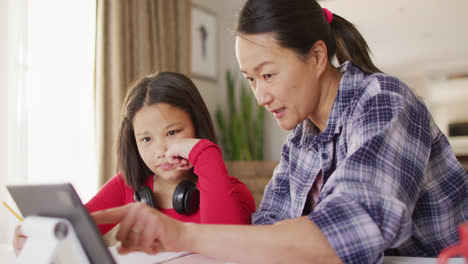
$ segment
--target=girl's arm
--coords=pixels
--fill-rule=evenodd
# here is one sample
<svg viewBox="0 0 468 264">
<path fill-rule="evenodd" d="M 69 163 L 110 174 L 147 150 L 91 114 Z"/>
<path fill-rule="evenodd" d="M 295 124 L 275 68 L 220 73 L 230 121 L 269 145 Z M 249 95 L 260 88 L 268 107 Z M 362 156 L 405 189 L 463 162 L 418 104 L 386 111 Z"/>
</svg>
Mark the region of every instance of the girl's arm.
<svg viewBox="0 0 468 264">
<path fill-rule="evenodd" d="M 255 210 L 255 203 L 253 197 L 247 187 L 241 182 L 233 177 L 229 176 L 222 158 L 221 150 L 217 145 L 206 139 L 199 139 L 186 138 L 180 139 L 170 146 L 166 154 L 169 161 L 178 165 L 180 169 L 187 169 L 193 166 L 195 174 L 199 176 L 197 186 L 200 192 L 200 218 L 201 223 L 212 224 L 249 224 L 251 215 Z"/>
<path fill-rule="evenodd" d="M 125 189 L 126 185 L 123 176 L 120 174 L 113 177 L 107 182 L 103 186 L 94 197 L 89 200 L 85 205 L 89 213 L 102 210 L 124 205 L 125 203 L 125 197 L 128 195 Z M 114 224 L 106 224 L 104 225 L 99 225 L 98 227 L 102 235 L 104 235 L 116 225 Z"/>
<path fill-rule="evenodd" d="M 255 203 L 252 195 L 246 186 L 234 177 L 229 176 L 223 160 L 220 148 L 209 140 L 203 139 L 194 146 L 189 155 L 189 161 L 194 165 L 194 171 L 198 176 L 198 181 L 197 186 L 200 191 L 200 211 L 201 223 L 210 224 L 250 224 L 250 219 L 251 215 L 255 210 Z"/>
</svg>

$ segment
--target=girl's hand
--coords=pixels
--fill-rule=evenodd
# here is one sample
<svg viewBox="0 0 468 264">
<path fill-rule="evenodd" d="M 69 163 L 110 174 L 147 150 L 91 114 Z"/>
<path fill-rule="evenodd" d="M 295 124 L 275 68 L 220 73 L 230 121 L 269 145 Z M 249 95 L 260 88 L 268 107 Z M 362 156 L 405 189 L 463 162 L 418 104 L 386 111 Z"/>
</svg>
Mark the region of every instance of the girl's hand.
<svg viewBox="0 0 468 264">
<path fill-rule="evenodd" d="M 177 140 L 171 144 L 166 152 L 166 157 L 170 163 L 177 165 L 177 169 L 182 170 L 186 170 L 190 169 L 194 166 L 189 162 L 188 157 L 192 149 L 201 139 L 189 138 L 176 139 Z"/>
<path fill-rule="evenodd" d="M 124 206 L 109 209 L 92 213 L 91 215 L 97 224 L 114 223 L 120 223 L 119 228 L 116 234 L 116 239 L 122 243 L 118 248 L 118 253 L 125 254 L 134 251 L 143 251 L 149 254 L 153 254 L 163 251 L 184 251 L 183 245 L 187 239 L 186 235 L 190 234 L 187 230 L 187 225 L 168 216 L 162 213 L 142 202 L 137 203 L 131 203 Z"/>
<path fill-rule="evenodd" d="M 27 238 L 22 232 L 21 229 L 21 225 L 17 225 L 19 226 L 16 226 L 14 234 L 13 246 L 14 250 L 16 256 L 18 256 L 22 249 Z"/>
</svg>

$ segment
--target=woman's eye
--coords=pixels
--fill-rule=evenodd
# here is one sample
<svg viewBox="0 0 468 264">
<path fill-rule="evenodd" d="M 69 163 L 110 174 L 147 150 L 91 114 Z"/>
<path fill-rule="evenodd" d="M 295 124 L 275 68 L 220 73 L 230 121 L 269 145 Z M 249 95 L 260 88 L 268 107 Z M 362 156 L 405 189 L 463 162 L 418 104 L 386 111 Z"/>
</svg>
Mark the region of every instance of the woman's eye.
<svg viewBox="0 0 468 264">
<path fill-rule="evenodd" d="M 263 75 L 264 79 L 270 79 L 272 76 L 272 74 L 265 74 Z"/>
<path fill-rule="evenodd" d="M 175 135 L 181 131 L 182 130 L 171 130 L 167 132 L 168 137 L 169 136 L 171 136 Z"/>
<path fill-rule="evenodd" d="M 148 142 L 152 139 L 149 137 L 145 137 L 141 139 L 143 142 Z"/>
<path fill-rule="evenodd" d="M 246 77 L 246 78 L 249 82 L 253 82 L 255 80 L 251 77 Z"/>
</svg>

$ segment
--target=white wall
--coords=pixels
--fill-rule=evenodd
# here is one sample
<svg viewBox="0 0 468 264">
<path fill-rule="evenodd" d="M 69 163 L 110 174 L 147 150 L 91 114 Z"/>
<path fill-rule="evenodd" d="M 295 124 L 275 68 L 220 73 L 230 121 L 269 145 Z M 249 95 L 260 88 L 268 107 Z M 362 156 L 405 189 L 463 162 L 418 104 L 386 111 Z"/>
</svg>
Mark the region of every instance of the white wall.
<svg viewBox="0 0 468 264">
<path fill-rule="evenodd" d="M 446 77 L 434 77 L 433 74 L 424 74 L 420 73 L 407 75 L 403 74 L 399 74 L 398 77 L 404 81 L 424 102 L 431 113 L 434 120 L 444 134 L 448 135 L 448 124 L 456 122 L 468 122 L 468 78 L 451 79 Z"/>
<path fill-rule="evenodd" d="M 445 80 L 436 80 L 428 81 L 427 88 L 427 98 L 428 96 L 427 104 L 436 122 L 441 130 L 448 136 L 448 124 L 455 122 L 468 122 L 468 77 L 467 79 Z"/>
<path fill-rule="evenodd" d="M 206 9 L 215 13 L 217 17 L 218 49 L 218 78 L 215 82 L 194 77 L 193 79 L 200 91 L 205 101 L 215 123 L 216 130 L 217 128 L 216 122 L 214 116 L 217 105 L 221 106 L 223 111 L 227 111 L 227 90 L 225 78 L 225 74 L 228 69 L 234 72 L 239 72 L 238 64 L 235 55 L 234 41 L 235 39 L 232 32 L 234 28 L 237 14 L 245 0 L 237 0 L 239 1 L 229 0 L 216 1 L 210 0 L 192 0 L 193 5 Z M 265 112 L 264 134 L 264 160 L 279 160 L 281 148 L 288 132 L 279 128 L 274 117 L 269 112 Z"/>
<path fill-rule="evenodd" d="M 216 107 L 218 103 L 217 99 L 217 95 L 220 91 L 225 89 L 223 76 L 222 73 L 226 70 L 227 64 L 224 54 L 227 50 L 222 44 L 224 37 L 223 33 L 223 29 L 227 20 L 226 15 L 229 17 L 230 15 L 223 13 L 224 9 L 224 4 L 226 1 L 195 0 L 192 0 L 192 5 L 205 9 L 214 13 L 217 15 L 217 35 L 218 39 L 217 52 L 218 56 L 217 61 L 218 68 L 217 70 L 218 76 L 217 80 L 209 80 L 193 77 L 193 81 L 200 91 L 203 98 L 214 121 L 214 115 Z"/>
</svg>

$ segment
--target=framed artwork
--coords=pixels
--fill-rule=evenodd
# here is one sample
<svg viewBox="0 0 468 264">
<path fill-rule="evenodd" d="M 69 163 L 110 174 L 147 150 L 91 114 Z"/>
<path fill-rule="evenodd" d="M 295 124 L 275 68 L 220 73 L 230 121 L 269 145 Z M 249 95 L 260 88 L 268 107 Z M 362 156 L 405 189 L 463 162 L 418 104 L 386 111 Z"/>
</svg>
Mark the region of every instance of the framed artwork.
<svg viewBox="0 0 468 264">
<path fill-rule="evenodd" d="M 191 71 L 194 76 L 213 80 L 217 80 L 217 34 L 216 15 L 212 12 L 192 5 L 191 14 Z"/>
</svg>

